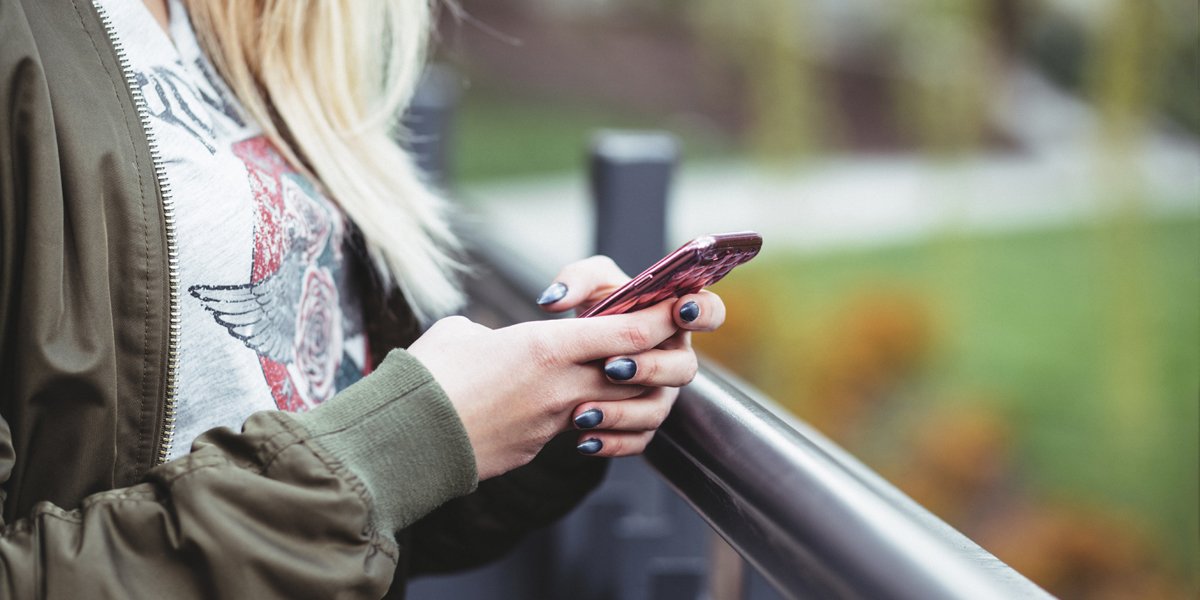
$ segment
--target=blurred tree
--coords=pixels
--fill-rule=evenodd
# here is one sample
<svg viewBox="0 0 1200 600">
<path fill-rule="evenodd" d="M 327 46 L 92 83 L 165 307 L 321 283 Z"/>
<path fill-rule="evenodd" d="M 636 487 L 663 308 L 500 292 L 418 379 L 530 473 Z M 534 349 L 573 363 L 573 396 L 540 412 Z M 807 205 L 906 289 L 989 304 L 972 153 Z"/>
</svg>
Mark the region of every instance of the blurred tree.
<svg viewBox="0 0 1200 600">
<path fill-rule="evenodd" d="M 1098 263 L 1104 288 L 1099 329 L 1105 333 L 1103 368 L 1111 453 L 1112 477 L 1133 480 L 1146 471 L 1161 468 L 1163 457 L 1179 450 L 1166 442 L 1170 428 L 1185 426 L 1196 436 L 1195 423 L 1183 425 L 1171 421 L 1165 389 L 1164 351 L 1167 338 L 1161 320 L 1165 301 L 1164 282 L 1156 277 L 1151 261 L 1149 223 L 1141 161 L 1146 134 L 1159 101 L 1176 34 L 1172 19 L 1177 1 L 1114 0 L 1090 30 L 1088 84 L 1100 117 L 1096 183 L 1103 216 L 1097 223 Z M 1194 479 L 1196 474 L 1180 472 L 1163 478 L 1162 483 L 1118 500 L 1146 511 L 1170 513 L 1183 526 L 1167 533 L 1196 570 L 1200 565 L 1200 529 L 1195 506 L 1180 506 L 1177 488 Z"/>
<path fill-rule="evenodd" d="M 1063 87 L 1078 92 L 1087 92 L 1096 63 L 1106 60 L 1094 55 L 1115 50 L 1114 44 L 1127 44 L 1112 37 L 1114 22 L 1129 16 L 1120 2 L 1080 2 L 1069 0 L 1026 0 L 1025 20 L 1029 29 L 1024 42 L 1027 52 L 1049 77 Z M 1160 111 L 1192 134 L 1200 134 L 1200 5 L 1193 0 L 1144 0 L 1137 4 L 1158 23 L 1151 43 L 1157 47 L 1154 68 L 1160 75 L 1154 85 L 1142 92 L 1153 92 L 1147 105 Z"/>
<path fill-rule="evenodd" d="M 986 131 L 988 102 L 993 91 L 1001 86 L 1003 81 L 997 49 L 996 31 L 991 27 L 989 4 L 972 0 L 908 0 L 909 9 L 897 33 L 897 65 L 901 76 L 898 107 L 901 121 L 926 150 L 937 156 L 960 156 L 979 147 Z"/>
<path fill-rule="evenodd" d="M 700 38 L 733 61 L 745 77 L 750 123 L 749 139 L 752 151 L 762 158 L 782 158 L 814 152 L 819 146 L 823 135 L 821 123 L 831 113 L 824 110 L 820 102 L 819 79 L 806 43 L 807 0 L 744 0 L 740 3 L 721 0 L 695 0 L 691 18 Z"/>
</svg>

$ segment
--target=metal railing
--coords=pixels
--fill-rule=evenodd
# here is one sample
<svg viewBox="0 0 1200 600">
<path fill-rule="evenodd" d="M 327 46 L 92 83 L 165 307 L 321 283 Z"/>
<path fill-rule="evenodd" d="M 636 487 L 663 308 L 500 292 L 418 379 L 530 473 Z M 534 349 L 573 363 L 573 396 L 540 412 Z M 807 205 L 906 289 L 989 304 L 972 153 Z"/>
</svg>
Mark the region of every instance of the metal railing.
<svg viewBox="0 0 1200 600">
<path fill-rule="evenodd" d="M 643 456 L 652 468 L 787 599 L 841 598 L 934 600 L 939 599 L 1046 598 L 1050 595 L 922 507 L 822 435 L 715 365 L 705 363 L 693 383 L 683 389 L 674 409 Z M 493 314 L 497 322 L 516 322 L 547 317 L 529 301 L 553 275 L 538 273 L 496 243 L 477 238 L 479 260 L 486 270 L 469 289 L 475 302 Z"/>
<path fill-rule="evenodd" d="M 716 365 L 704 364 L 694 382 L 683 388 L 674 409 L 643 456 L 647 464 L 784 597 L 791 599 L 846 598 L 914 600 L 1017 598 L 1046 598 L 1050 595 L 919 505 L 825 437 Z M 614 257 L 627 272 L 638 272 L 665 252 L 665 204 L 671 176 L 678 158 L 675 141 L 660 134 L 612 132 L 598 137 L 591 150 L 591 183 L 597 207 L 597 251 Z M 479 270 L 468 284 L 472 317 L 492 327 L 549 317 L 531 301 L 554 275 L 540 272 L 482 231 L 468 232 Z M 647 576 L 625 588 L 606 579 L 611 573 L 603 572 L 591 590 L 587 581 L 570 581 L 570 597 L 616 599 L 698 598 L 703 593 L 664 591 Z M 695 537 L 688 524 L 661 525 L 672 516 L 660 506 L 639 514 L 629 506 L 648 502 L 624 500 L 615 512 L 612 497 L 589 508 L 604 515 L 606 530 L 631 529 L 620 525 L 622 518 L 660 530 L 659 536 Z M 424 118 L 417 141 L 426 144 L 425 160 L 444 185 L 449 108 L 432 102 L 413 113 Z M 635 482 L 617 490 L 617 496 L 646 486 L 648 476 L 633 463 L 616 461 L 614 467 Z M 525 567 L 515 564 L 508 570 L 531 570 L 535 579 L 564 575 L 545 571 L 543 547 Z M 688 590 L 695 590 L 706 566 L 683 568 Z M 587 569 L 605 571 L 597 565 L 614 557 L 592 555 Z M 540 598 L 565 597 L 550 586 L 536 595 Z M 562 543 L 543 537 L 537 543 L 561 550 Z M 466 586 L 477 595 L 493 584 Z M 590 528 L 583 538 L 594 534 L 596 518 L 586 517 Z M 682 578 L 665 578 L 678 591 Z"/>
</svg>

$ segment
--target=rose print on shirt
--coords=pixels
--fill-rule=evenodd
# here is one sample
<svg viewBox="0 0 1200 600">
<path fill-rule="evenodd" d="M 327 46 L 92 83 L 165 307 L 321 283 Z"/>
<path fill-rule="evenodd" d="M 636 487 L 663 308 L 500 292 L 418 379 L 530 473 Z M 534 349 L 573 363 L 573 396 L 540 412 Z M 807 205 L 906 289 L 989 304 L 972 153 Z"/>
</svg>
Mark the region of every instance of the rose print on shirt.
<svg viewBox="0 0 1200 600">
<path fill-rule="evenodd" d="M 335 389 L 335 379 L 342 356 L 342 331 L 337 288 L 328 268 L 310 265 L 304 275 L 293 348 L 294 362 L 287 366 L 293 381 L 304 381 L 308 383 L 307 389 L 298 390 L 302 397 L 307 396 L 311 403 L 321 402 L 331 397 Z"/>
<path fill-rule="evenodd" d="M 257 205 L 254 258 L 248 283 L 225 285 L 193 285 L 188 290 L 231 335 L 258 353 L 263 372 L 278 407 L 290 411 L 305 410 L 323 402 L 367 372 L 368 367 L 354 360 L 345 345 L 351 341 L 366 346 L 360 325 L 347 322 L 338 292 L 345 230 L 343 218 L 334 205 L 319 200 L 317 191 L 289 167 L 266 138 L 259 136 L 233 145 L 234 152 L 245 161 Z"/>
</svg>

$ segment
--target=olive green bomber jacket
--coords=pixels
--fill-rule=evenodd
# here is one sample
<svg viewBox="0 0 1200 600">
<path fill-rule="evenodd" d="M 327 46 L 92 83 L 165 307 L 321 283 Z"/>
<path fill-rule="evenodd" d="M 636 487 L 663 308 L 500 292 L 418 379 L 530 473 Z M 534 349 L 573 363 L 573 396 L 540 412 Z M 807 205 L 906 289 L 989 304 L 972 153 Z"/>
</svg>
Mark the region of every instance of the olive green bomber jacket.
<svg viewBox="0 0 1200 600">
<path fill-rule="evenodd" d="M 100 16 L 89 0 L 0 0 L 0 352 L 0 484 L 4 527 L 0 534 L 0 598 L 378 598 L 396 577 L 464 568 L 495 558 L 527 531 L 565 514 L 600 479 L 605 462 L 575 454 L 568 438 L 556 439 L 530 465 L 477 485 L 470 444 L 448 400 L 419 362 L 402 351 L 392 352 L 372 374 L 309 414 L 262 413 L 249 419 L 240 433 L 218 428 L 199 438 L 188 457 L 158 465 L 167 429 L 168 362 L 171 346 L 171 301 L 167 230 L 161 191 L 138 110 Z M 368 328 L 374 357 L 415 337 L 415 324 L 398 293 L 386 305 L 368 293 Z M 387 597 L 403 595 L 399 584 Z"/>
</svg>

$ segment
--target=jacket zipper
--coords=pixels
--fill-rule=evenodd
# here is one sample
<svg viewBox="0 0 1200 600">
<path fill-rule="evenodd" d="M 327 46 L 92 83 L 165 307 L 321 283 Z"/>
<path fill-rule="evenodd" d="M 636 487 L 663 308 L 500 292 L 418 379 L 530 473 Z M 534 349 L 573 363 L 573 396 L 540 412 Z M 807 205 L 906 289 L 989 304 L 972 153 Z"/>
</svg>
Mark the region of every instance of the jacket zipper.
<svg viewBox="0 0 1200 600">
<path fill-rule="evenodd" d="M 162 201 L 167 247 L 169 289 L 169 344 L 167 357 L 166 388 L 161 434 L 153 461 L 155 466 L 166 462 L 172 447 L 175 429 L 180 325 L 180 288 L 178 268 L 178 257 L 173 200 L 154 133 L 151 126 L 147 104 L 130 65 L 122 44 L 107 12 L 98 0 L 93 0 L 93 5 L 112 45 L 124 78 L 131 93 L 150 150 L 151 160 Z"/>
</svg>

